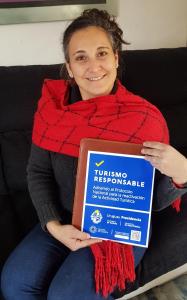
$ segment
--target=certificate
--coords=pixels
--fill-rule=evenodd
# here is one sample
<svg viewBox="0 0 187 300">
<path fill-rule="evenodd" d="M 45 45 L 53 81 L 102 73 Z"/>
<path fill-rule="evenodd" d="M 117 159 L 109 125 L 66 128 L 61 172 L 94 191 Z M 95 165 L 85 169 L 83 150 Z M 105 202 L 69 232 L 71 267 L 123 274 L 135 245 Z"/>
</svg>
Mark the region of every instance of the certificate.
<svg viewBox="0 0 187 300">
<path fill-rule="evenodd" d="M 76 227 L 76 214 L 80 216 L 78 227 L 80 226 L 81 230 L 89 233 L 91 237 L 114 241 L 144 247 L 148 247 L 149 233 L 151 214 L 153 190 L 154 176 L 155 171 L 149 162 L 145 160 L 140 151 L 143 146 L 129 143 L 104 141 L 105 140 L 84 139 L 81 148 L 80 156 L 80 162 L 78 166 L 77 180 L 73 216 L 73 223 Z M 77 193 L 78 193 L 78 202 L 76 206 Z M 95 148 L 93 143 L 97 143 L 97 147 Z M 76 211 L 79 202 L 80 208 Z M 104 142 L 104 149 L 102 144 Z M 83 155 L 84 160 L 81 159 Z M 110 143 L 113 144 L 112 148 Z"/>
</svg>

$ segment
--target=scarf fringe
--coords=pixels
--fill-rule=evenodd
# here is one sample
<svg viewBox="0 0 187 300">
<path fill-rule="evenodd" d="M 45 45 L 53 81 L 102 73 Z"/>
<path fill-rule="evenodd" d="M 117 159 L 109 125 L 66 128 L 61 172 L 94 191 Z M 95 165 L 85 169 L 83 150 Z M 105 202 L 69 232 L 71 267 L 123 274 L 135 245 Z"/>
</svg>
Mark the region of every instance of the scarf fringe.
<svg viewBox="0 0 187 300">
<path fill-rule="evenodd" d="M 178 212 L 176 213 L 180 212 L 181 206 L 181 198 L 177 198 L 173 204 L 172 202 L 172 207 Z"/>
<path fill-rule="evenodd" d="M 92 245 L 91 248 L 93 254 L 95 258 L 95 274 L 96 292 L 98 293 L 100 292 L 105 298 L 116 288 L 121 290 L 125 289 L 125 285 L 127 280 L 131 282 L 135 280 L 134 256 L 133 255 L 132 246 L 116 243 L 109 241 L 104 241 L 101 243 Z"/>
</svg>

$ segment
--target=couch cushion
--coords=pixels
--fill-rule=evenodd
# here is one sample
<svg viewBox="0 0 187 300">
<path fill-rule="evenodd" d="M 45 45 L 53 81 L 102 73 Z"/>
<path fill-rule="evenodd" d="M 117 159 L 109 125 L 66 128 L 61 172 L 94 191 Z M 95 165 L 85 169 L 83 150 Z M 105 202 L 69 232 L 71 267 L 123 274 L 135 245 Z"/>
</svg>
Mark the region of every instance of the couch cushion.
<svg viewBox="0 0 187 300">
<path fill-rule="evenodd" d="M 36 211 L 32 203 L 28 190 L 24 190 L 26 191 L 15 191 L 9 195 L 10 202 L 15 215 L 16 215 L 17 223 L 20 227 L 20 233 L 21 237 L 24 237 L 32 227 L 38 223 L 38 220 Z"/>
<path fill-rule="evenodd" d="M 3 167 L 3 171 L 7 187 L 9 191 L 18 190 L 27 190 L 26 174 L 26 170 L 27 162 L 29 157 L 31 141 L 31 131 L 12 131 L 10 132 L 6 132 L 1 135 L 1 151 Z"/>
<path fill-rule="evenodd" d="M 5 181 L 3 171 L 3 167 L 1 155 L 1 147 L 0 149 L 0 195 L 4 195 L 7 194 L 7 190 Z"/>
<path fill-rule="evenodd" d="M 0 254 L 0 270 L 2 266 L 4 261 L 7 257 L 8 255 L 17 244 L 19 241 L 21 237 L 21 232 L 19 226 L 19 222 L 17 222 L 17 219 L 9 197 L 8 195 L 0 195 L 0 230 L 1 244 L 0 249 L 1 247 Z"/>
</svg>

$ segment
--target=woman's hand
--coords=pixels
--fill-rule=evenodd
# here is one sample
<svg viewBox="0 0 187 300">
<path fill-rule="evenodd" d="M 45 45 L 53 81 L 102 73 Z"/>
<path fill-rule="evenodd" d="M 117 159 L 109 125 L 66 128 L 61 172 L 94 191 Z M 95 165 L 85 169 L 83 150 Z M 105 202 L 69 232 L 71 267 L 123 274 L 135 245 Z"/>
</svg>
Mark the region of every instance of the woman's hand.
<svg viewBox="0 0 187 300">
<path fill-rule="evenodd" d="M 149 161 L 156 168 L 162 173 L 170 177 L 172 177 L 173 181 L 177 184 L 182 184 L 186 182 L 187 182 L 187 158 L 185 157 L 179 152 L 176 149 L 169 145 L 163 143 L 155 142 L 144 142 L 143 145 L 144 146 L 141 151 L 143 155 L 144 153 L 145 155 L 145 159 Z"/>
<path fill-rule="evenodd" d="M 63 225 L 59 223 L 61 222 L 55 221 L 49 221 L 46 226 L 51 235 L 62 243 L 71 250 L 74 251 L 84 247 L 90 246 L 95 243 L 102 242 L 102 240 L 96 239 L 91 239 L 89 234 L 81 231 L 77 229 L 72 225 Z"/>
</svg>

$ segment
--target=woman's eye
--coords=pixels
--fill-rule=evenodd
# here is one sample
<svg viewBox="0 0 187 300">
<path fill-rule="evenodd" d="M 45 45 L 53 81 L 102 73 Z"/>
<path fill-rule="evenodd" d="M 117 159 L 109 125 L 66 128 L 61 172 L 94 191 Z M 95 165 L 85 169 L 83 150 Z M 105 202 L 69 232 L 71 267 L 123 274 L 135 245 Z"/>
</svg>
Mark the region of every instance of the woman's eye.
<svg viewBox="0 0 187 300">
<path fill-rule="evenodd" d="M 86 56 L 81 55 L 83 56 L 78 56 L 76 57 L 76 61 L 86 61 Z"/>
<path fill-rule="evenodd" d="M 99 57 L 103 57 L 107 55 L 108 53 L 106 51 L 102 51 L 98 53 L 98 55 Z"/>
</svg>

